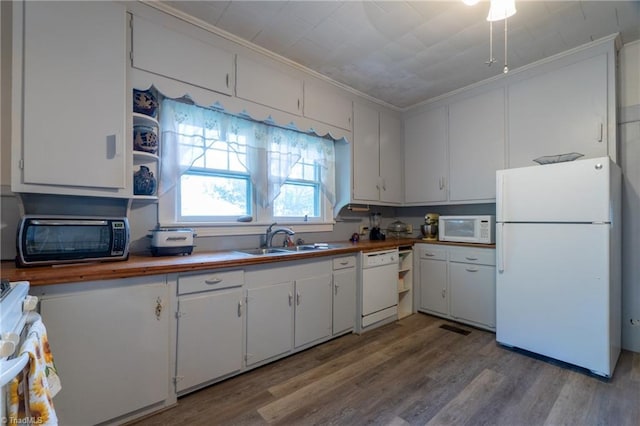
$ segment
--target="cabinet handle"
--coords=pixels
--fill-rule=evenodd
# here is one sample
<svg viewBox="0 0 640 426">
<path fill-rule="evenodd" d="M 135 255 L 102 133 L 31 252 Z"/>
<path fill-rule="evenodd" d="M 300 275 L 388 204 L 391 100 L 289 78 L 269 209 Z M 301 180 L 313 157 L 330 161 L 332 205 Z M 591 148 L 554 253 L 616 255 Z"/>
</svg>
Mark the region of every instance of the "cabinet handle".
<svg viewBox="0 0 640 426">
<path fill-rule="evenodd" d="M 300 305 L 301 300 L 301 296 L 300 292 L 296 292 L 296 305 Z"/>
<path fill-rule="evenodd" d="M 238 302 L 238 309 L 237 313 L 238 317 L 241 317 L 242 315 L 242 302 L 241 298 Z"/>
<path fill-rule="evenodd" d="M 226 75 L 226 87 L 229 88 L 230 81 L 230 77 L 228 72 Z"/>
<path fill-rule="evenodd" d="M 118 134 L 106 135 L 106 159 L 110 160 L 120 156 L 121 152 L 120 151 L 120 138 Z"/>
<path fill-rule="evenodd" d="M 162 299 L 159 296 L 156 301 L 155 313 L 157 320 L 160 320 L 163 309 Z"/>
<path fill-rule="evenodd" d="M 471 257 L 465 256 L 465 259 L 472 261 L 478 260 L 479 259 L 475 257 Z"/>
<path fill-rule="evenodd" d="M 292 306 L 293 296 L 291 292 L 289 292 L 288 297 L 289 306 Z"/>
<path fill-rule="evenodd" d="M 297 108 L 299 112 L 300 109 L 300 99 L 298 99 L 297 102 Z"/>
<path fill-rule="evenodd" d="M 442 289 L 441 293 L 442 297 L 442 298 L 446 298 L 446 289 Z"/>
<path fill-rule="evenodd" d="M 217 284 L 223 281 L 223 279 L 215 277 L 214 278 L 208 279 L 205 280 L 205 283 L 211 285 Z"/>
<path fill-rule="evenodd" d="M 338 293 L 338 291 L 339 285 L 335 284 L 334 285 L 334 294 L 337 295 Z"/>
<path fill-rule="evenodd" d="M 386 183 L 385 179 L 382 179 L 382 187 L 383 191 L 386 191 Z"/>
<path fill-rule="evenodd" d="M 434 253 L 426 252 L 423 254 L 428 257 L 432 257 L 436 255 Z"/>
<path fill-rule="evenodd" d="M 348 265 L 349 262 L 347 261 L 341 261 L 340 264 L 341 265 L 346 266 L 344 265 Z"/>
<path fill-rule="evenodd" d="M 478 269 L 476 268 L 465 268 L 466 271 L 471 272 L 478 272 Z"/>
<path fill-rule="evenodd" d="M 597 132 L 597 142 L 603 142 L 603 128 L 604 126 L 602 122 L 601 121 L 598 125 Z"/>
</svg>

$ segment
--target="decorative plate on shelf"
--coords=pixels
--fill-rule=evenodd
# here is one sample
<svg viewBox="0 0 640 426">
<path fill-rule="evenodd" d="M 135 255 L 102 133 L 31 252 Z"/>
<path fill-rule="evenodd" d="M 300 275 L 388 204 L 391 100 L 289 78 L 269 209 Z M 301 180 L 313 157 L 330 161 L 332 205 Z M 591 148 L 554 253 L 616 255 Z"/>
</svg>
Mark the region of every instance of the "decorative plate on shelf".
<svg viewBox="0 0 640 426">
<path fill-rule="evenodd" d="M 583 156 L 583 154 L 575 152 L 570 153 L 562 154 L 548 156 L 544 156 L 537 158 L 532 161 L 534 161 L 541 165 L 557 163 L 564 162 L 572 161 Z"/>
</svg>

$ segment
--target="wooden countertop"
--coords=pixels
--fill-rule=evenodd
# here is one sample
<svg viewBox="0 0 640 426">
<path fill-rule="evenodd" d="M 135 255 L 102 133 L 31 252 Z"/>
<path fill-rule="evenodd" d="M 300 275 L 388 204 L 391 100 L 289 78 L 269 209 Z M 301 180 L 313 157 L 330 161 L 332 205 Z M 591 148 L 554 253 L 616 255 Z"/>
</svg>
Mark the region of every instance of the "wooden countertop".
<svg viewBox="0 0 640 426">
<path fill-rule="evenodd" d="M 432 240 L 416 239 L 414 243 L 421 243 L 439 245 L 456 246 L 460 246 L 476 248 L 486 248 L 495 249 L 497 245 L 493 244 L 467 243 L 442 241 L 436 240 Z"/>
<path fill-rule="evenodd" d="M 34 286 L 110 279 L 127 278 L 146 275 L 152 275 L 212 269 L 218 268 L 241 267 L 253 265 L 322 257 L 359 252 L 368 252 L 404 246 L 411 246 L 420 240 L 406 238 L 402 239 L 391 238 L 384 241 L 364 241 L 356 243 L 346 242 L 331 242 L 332 249 L 323 250 L 254 256 L 232 251 L 219 251 L 205 252 L 182 256 L 164 256 L 158 257 L 133 255 L 126 261 L 83 263 L 64 265 L 17 268 L 14 262 L 8 261 L 3 261 L 0 266 L 0 276 L 11 281 L 29 281 Z"/>
</svg>

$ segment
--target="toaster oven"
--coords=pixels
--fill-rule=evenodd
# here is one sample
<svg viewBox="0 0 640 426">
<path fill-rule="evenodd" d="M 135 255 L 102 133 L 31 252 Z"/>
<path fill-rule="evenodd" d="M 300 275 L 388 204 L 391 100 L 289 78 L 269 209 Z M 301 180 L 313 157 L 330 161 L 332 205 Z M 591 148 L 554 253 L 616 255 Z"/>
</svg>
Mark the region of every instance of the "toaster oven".
<svg viewBox="0 0 640 426">
<path fill-rule="evenodd" d="M 92 261 L 98 261 L 127 260 L 129 253 L 129 242 L 130 236 L 128 220 L 124 217 L 92 217 L 27 215 L 22 217 L 18 227 L 16 244 L 17 252 L 16 262 L 18 266 L 29 266 Z"/>
</svg>

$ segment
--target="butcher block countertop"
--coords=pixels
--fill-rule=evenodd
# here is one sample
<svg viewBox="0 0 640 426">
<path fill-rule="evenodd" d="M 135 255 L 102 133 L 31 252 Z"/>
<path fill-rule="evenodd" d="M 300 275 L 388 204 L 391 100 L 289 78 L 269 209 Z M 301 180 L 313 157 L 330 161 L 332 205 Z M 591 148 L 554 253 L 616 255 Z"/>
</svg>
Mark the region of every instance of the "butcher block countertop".
<svg viewBox="0 0 640 426">
<path fill-rule="evenodd" d="M 384 241 L 366 241 L 354 243 L 348 242 L 330 242 L 331 248 L 324 250 L 316 250 L 278 254 L 261 255 L 257 256 L 244 254 L 234 251 L 219 251 L 205 252 L 182 256 L 164 256 L 158 257 L 135 255 L 131 255 L 127 261 L 83 263 L 64 265 L 17 268 L 14 262 L 8 261 L 2 261 L 0 273 L 1 277 L 10 281 L 29 281 L 34 286 L 134 277 L 148 275 L 156 275 L 214 269 L 219 268 L 242 267 L 254 265 L 345 254 L 390 249 L 401 246 L 409 246 L 423 241 L 409 238 L 401 239 L 390 238 Z"/>
</svg>

